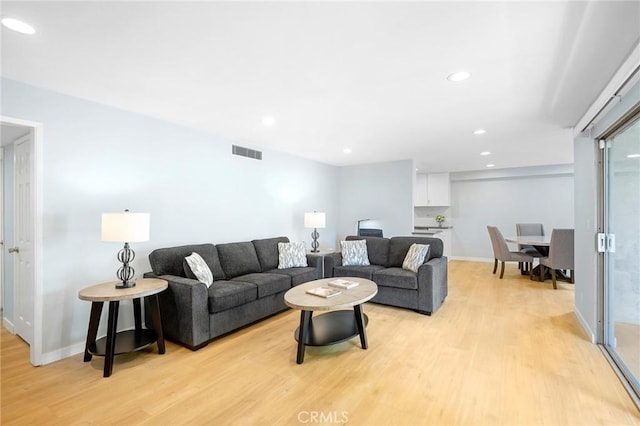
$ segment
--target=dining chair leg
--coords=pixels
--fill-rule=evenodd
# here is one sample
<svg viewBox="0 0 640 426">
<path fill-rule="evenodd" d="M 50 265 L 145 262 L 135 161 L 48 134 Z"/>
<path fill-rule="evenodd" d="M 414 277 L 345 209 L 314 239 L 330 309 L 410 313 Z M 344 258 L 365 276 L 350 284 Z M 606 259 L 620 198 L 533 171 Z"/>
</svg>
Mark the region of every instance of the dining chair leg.
<svg viewBox="0 0 640 426">
<path fill-rule="evenodd" d="M 529 262 L 527 263 L 528 265 L 528 274 L 530 278 L 531 279 L 533 268 L 533 262 Z"/>
<path fill-rule="evenodd" d="M 555 289 L 557 289 L 556 278 L 556 270 L 553 268 L 551 268 L 551 273 L 553 285 L 554 290 Z"/>
<path fill-rule="evenodd" d="M 570 272 L 570 283 L 575 284 L 574 277 L 574 270 L 569 270 Z"/>
<path fill-rule="evenodd" d="M 546 272 L 545 271 L 545 267 L 541 264 L 540 263 L 539 278 L 539 282 L 543 282 L 544 281 L 544 277 Z"/>
<path fill-rule="evenodd" d="M 500 279 L 502 279 L 504 274 L 505 267 L 505 263 L 507 262 L 503 261 L 501 263 L 501 268 Z"/>
<path fill-rule="evenodd" d="M 495 274 L 497 270 L 498 263 L 498 259 L 496 259 L 498 258 L 494 259 L 494 263 L 493 274 Z"/>
</svg>

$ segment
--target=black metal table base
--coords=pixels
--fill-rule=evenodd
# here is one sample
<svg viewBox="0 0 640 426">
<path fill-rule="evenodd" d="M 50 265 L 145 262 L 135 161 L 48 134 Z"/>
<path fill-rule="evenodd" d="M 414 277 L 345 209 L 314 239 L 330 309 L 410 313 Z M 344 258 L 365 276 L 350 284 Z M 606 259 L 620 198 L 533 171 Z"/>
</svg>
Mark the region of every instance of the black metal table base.
<svg viewBox="0 0 640 426">
<path fill-rule="evenodd" d="M 157 294 L 149 296 L 153 329 L 143 328 L 141 317 L 141 298 L 133 299 L 135 329 L 116 333 L 119 308 L 119 301 L 109 301 L 108 325 L 107 336 L 96 340 L 98 328 L 104 302 L 92 302 L 90 317 L 83 362 L 90 362 L 93 355 L 105 357 L 103 377 L 109 377 L 112 373 L 114 356 L 121 354 L 139 350 L 147 347 L 157 341 L 159 354 L 165 354 L 165 343 L 161 325 L 158 299 Z"/>
<path fill-rule="evenodd" d="M 305 346 L 324 346 L 336 344 L 350 339 L 359 335 L 362 349 L 368 349 L 368 342 L 366 332 L 366 326 L 368 323 L 368 317 L 363 313 L 362 305 L 356 305 L 353 310 L 344 310 L 332 311 L 312 318 L 312 311 L 301 311 L 300 326 L 295 330 L 294 337 L 298 343 L 296 363 L 302 364 L 304 360 Z"/>
</svg>

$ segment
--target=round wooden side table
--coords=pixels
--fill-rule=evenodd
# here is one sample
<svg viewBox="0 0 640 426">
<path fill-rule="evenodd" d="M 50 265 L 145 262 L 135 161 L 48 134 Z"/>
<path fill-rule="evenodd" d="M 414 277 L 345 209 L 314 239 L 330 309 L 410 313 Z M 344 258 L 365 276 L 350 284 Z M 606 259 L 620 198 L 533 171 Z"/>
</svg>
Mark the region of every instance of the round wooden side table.
<svg viewBox="0 0 640 426">
<path fill-rule="evenodd" d="M 114 356 L 120 354 L 139 350 L 147 347 L 157 341 L 159 353 L 165 354 L 165 346 L 159 307 L 158 294 L 168 287 L 167 281 L 153 278 L 135 279 L 135 286 L 130 288 L 116 288 L 115 285 L 120 281 L 113 281 L 95 285 L 80 290 L 78 294 L 79 299 L 92 302 L 90 318 L 84 354 L 84 362 L 90 362 L 92 355 L 105 356 L 104 371 L 104 377 L 109 377 L 112 373 Z M 135 329 L 117 332 L 117 321 L 120 301 L 129 299 L 133 301 Z M 97 333 L 104 302 L 109 302 L 108 327 L 107 335 L 100 339 L 96 340 Z M 153 325 L 153 329 L 142 328 L 141 309 L 141 298 L 148 298 Z"/>
</svg>

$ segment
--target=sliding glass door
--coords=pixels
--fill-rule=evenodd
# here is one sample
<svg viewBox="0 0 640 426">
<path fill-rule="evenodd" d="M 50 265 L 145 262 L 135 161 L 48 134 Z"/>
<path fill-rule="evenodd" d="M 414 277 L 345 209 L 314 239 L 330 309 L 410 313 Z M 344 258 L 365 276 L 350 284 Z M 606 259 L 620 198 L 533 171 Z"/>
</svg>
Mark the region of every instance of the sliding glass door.
<svg viewBox="0 0 640 426">
<path fill-rule="evenodd" d="M 640 395 L 640 118 L 636 116 L 606 141 L 604 149 L 604 231 L 607 236 L 607 250 L 605 254 L 604 289 L 604 332 L 605 347 L 637 395 Z"/>
</svg>

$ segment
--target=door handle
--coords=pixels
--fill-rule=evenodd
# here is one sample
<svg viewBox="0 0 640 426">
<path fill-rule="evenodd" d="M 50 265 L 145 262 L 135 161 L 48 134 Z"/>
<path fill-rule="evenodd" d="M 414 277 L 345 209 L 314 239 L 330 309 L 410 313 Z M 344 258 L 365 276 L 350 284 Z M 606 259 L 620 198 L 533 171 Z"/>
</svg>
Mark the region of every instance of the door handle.
<svg viewBox="0 0 640 426">
<path fill-rule="evenodd" d="M 10 253 L 19 253 L 19 248 L 17 247 L 11 247 L 13 248 L 9 248 L 8 251 Z"/>
</svg>

